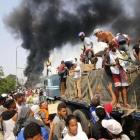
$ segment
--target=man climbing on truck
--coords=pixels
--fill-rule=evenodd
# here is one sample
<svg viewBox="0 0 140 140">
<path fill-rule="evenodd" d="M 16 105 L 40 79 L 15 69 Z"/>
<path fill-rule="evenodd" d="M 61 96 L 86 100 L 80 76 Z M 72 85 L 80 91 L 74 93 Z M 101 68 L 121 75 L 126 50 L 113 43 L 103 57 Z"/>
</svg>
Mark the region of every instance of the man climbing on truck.
<svg viewBox="0 0 140 140">
<path fill-rule="evenodd" d="M 99 29 L 95 29 L 94 32 L 94 34 L 92 34 L 98 38 L 98 42 L 103 42 L 108 43 L 114 38 L 116 37 L 110 32 L 108 31 L 103 31 L 103 32 Z"/>
<path fill-rule="evenodd" d="M 69 71 L 71 72 L 74 72 L 74 86 L 75 94 L 75 98 L 79 98 L 80 101 L 81 97 L 81 70 L 80 65 L 79 67 L 75 61 L 73 64 L 74 70 Z"/>
<path fill-rule="evenodd" d="M 78 35 L 83 43 L 84 48 L 83 51 L 83 52 L 85 56 L 85 63 L 88 64 L 89 64 L 89 59 L 92 64 L 93 64 L 93 59 L 92 61 L 93 55 L 93 51 L 92 47 L 93 49 L 93 43 L 92 41 L 89 37 L 85 37 L 85 33 L 84 32 L 80 32 Z"/>
</svg>

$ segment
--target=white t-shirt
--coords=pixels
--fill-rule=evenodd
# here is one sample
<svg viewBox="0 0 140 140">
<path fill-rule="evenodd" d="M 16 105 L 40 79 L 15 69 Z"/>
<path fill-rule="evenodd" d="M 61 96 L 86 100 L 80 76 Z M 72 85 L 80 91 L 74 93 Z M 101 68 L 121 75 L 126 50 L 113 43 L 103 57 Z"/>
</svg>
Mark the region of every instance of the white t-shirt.
<svg viewBox="0 0 140 140">
<path fill-rule="evenodd" d="M 25 106 L 23 102 L 21 102 L 21 106 L 18 105 L 18 103 L 16 103 L 16 108 L 17 106 L 18 110 Z"/>
<path fill-rule="evenodd" d="M 65 60 L 65 62 L 68 61 L 73 62 L 71 63 L 75 62 L 75 59 L 74 58 L 69 58 Z"/>
<path fill-rule="evenodd" d="M 73 70 L 80 70 L 79 72 L 74 72 L 74 78 L 80 78 L 81 77 L 81 69 L 80 66 L 76 65 L 78 66 Z"/>
<path fill-rule="evenodd" d="M 83 45 L 85 46 L 86 50 L 91 49 L 93 46 L 92 40 L 88 37 L 85 37 L 84 40 Z"/>
<path fill-rule="evenodd" d="M 115 64 L 116 64 L 115 60 L 120 54 L 118 50 L 116 50 L 116 52 L 109 51 L 111 52 L 109 52 L 110 60 L 110 64 L 114 63 Z M 112 73 L 115 74 L 119 74 L 119 70 L 117 66 L 111 66 L 110 68 Z M 124 63 L 123 60 L 119 60 L 120 65 L 122 66 L 125 71 L 126 71 L 126 68 Z"/>
<path fill-rule="evenodd" d="M 5 110 L 5 109 L 2 104 L 0 107 L 0 116 Z"/>
<path fill-rule="evenodd" d="M 65 127 L 62 132 L 63 137 L 65 137 L 68 133 L 69 131 L 66 126 Z M 78 122 L 77 121 L 78 127 L 77 131 L 82 131 L 83 132 L 81 124 Z"/>
<path fill-rule="evenodd" d="M 78 131 L 76 136 L 71 137 L 73 136 L 69 136 L 69 134 L 68 134 L 62 139 L 65 140 L 88 140 L 88 139 L 87 135 L 83 132 L 82 131 Z"/>
<path fill-rule="evenodd" d="M 16 137 L 14 135 L 13 130 L 15 126 L 15 123 L 12 118 L 10 119 L 5 121 L 3 120 L 2 122 L 4 134 L 4 140 L 16 140 Z"/>
</svg>

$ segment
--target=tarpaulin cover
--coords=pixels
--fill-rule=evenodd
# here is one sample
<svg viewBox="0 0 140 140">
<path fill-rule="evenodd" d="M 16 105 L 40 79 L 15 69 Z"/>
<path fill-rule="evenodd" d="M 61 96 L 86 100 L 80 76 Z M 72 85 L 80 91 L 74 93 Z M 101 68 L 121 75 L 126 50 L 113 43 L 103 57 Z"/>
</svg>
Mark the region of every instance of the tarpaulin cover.
<svg viewBox="0 0 140 140">
<path fill-rule="evenodd" d="M 111 75 L 108 75 L 104 69 L 96 69 L 98 70 L 93 70 L 89 72 L 83 72 L 82 75 L 82 82 L 81 86 L 82 90 L 82 97 L 81 101 L 83 101 L 89 103 L 90 103 L 91 99 L 91 98 L 96 92 L 97 86 L 100 85 L 101 87 L 101 91 L 99 92 L 100 98 L 103 104 L 106 104 L 110 102 L 111 100 L 111 95 L 107 87 L 107 86 L 110 81 L 113 85 L 113 89 L 115 92 L 115 89 L 112 77 Z M 138 66 L 130 66 L 127 68 L 128 74 L 127 72 L 129 87 L 127 88 L 128 94 L 128 103 L 132 105 L 134 107 L 140 107 L 140 67 Z M 66 82 L 67 88 L 65 94 L 65 98 L 69 99 L 73 99 L 75 97 L 74 88 L 74 80 L 73 76 L 68 76 L 67 79 L 67 84 Z M 122 103 L 122 99 L 120 95 L 120 100 Z M 121 93 L 120 94 L 121 96 Z"/>
</svg>

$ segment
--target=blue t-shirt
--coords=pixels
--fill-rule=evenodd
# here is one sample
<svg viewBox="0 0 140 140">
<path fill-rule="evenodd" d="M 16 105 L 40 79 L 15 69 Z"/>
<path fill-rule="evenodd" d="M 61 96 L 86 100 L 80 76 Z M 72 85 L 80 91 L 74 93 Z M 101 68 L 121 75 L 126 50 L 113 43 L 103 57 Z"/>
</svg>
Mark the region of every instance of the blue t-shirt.
<svg viewBox="0 0 140 140">
<path fill-rule="evenodd" d="M 50 139 L 48 138 L 48 134 L 47 130 L 43 127 L 41 127 L 41 131 L 43 135 L 43 138 L 46 140 Z M 17 140 L 25 140 L 23 135 L 24 131 L 25 128 L 23 128 L 20 132 L 17 138 Z"/>
</svg>

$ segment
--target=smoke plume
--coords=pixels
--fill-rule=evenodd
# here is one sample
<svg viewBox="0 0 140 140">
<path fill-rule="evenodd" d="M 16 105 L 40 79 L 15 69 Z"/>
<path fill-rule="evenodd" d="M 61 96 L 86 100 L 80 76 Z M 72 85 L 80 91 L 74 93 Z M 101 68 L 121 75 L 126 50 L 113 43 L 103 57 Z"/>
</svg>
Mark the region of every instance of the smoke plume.
<svg viewBox="0 0 140 140">
<path fill-rule="evenodd" d="M 4 22 L 6 26 L 14 36 L 14 37 L 19 38 L 23 40 L 22 46 L 26 49 L 30 51 L 30 53 L 27 59 L 27 66 L 24 73 L 28 78 L 28 85 L 34 85 L 38 81 L 38 77 L 42 72 L 44 68 L 44 63 L 49 57 L 49 52 L 55 48 L 60 48 L 68 43 L 72 46 L 76 44 L 80 41 L 77 35 L 80 31 L 84 31 L 87 36 L 91 35 L 94 29 L 103 26 L 111 26 L 111 31 L 114 35 L 118 32 L 120 32 L 128 34 L 134 43 L 138 38 L 140 29 L 139 22 L 139 11 L 140 1 L 138 0 L 132 3 L 134 7 L 132 11 L 134 16 L 129 16 L 129 12 L 126 9 L 128 1 L 124 0 L 120 1 L 116 0 L 75 0 L 30 0 L 23 0 L 19 6 L 14 9 L 11 13 L 4 18 Z"/>
</svg>

